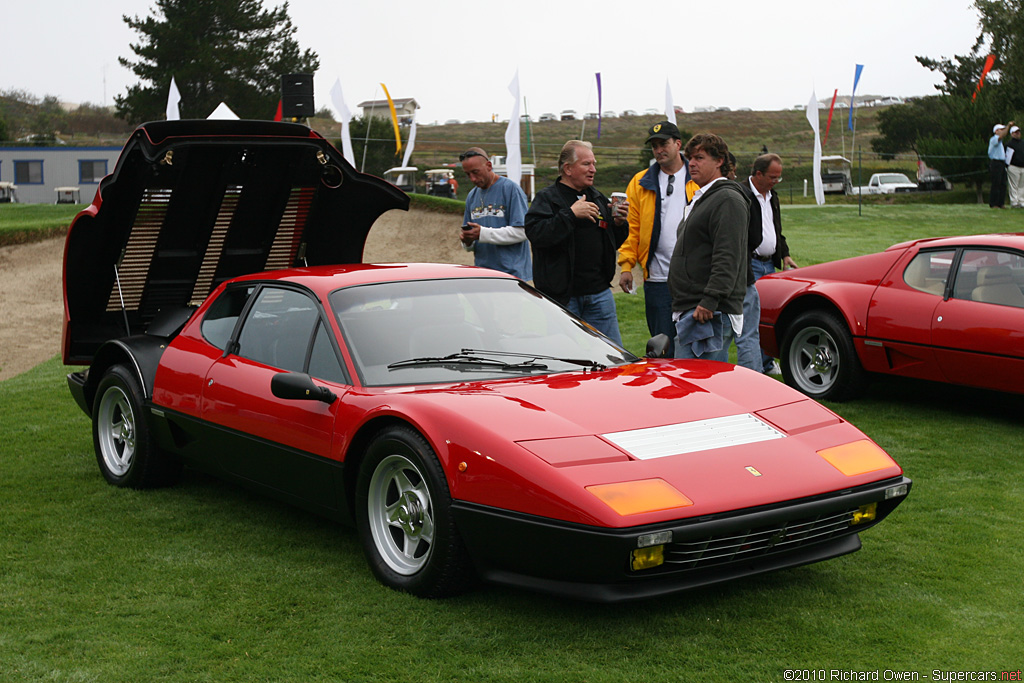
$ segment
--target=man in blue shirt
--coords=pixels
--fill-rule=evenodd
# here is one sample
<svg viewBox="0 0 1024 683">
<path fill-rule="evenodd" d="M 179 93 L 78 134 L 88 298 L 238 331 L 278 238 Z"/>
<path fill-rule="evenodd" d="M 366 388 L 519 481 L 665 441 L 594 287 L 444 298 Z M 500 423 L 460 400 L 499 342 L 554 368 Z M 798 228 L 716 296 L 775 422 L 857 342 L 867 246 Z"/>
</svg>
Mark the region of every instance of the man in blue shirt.
<svg viewBox="0 0 1024 683">
<path fill-rule="evenodd" d="M 474 187 L 467 196 L 461 238 L 464 249 L 474 251 L 475 265 L 505 272 L 525 280 L 533 279 L 530 251 L 524 227 L 527 204 L 525 193 L 518 185 L 507 178 L 494 173 L 491 162 L 483 149 L 474 146 L 459 156 L 463 169 Z"/>
<path fill-rule="evenodd" d="M 1002 124 L 996 124 L 993 129 L 993 134 L 989 141 L 988 153 L 991 183 L 989 207 L 1003 209 L 1006 192 L 1006 171 L 1005 152 L 1002 141 L 1008 128 Z"/>
</svg>

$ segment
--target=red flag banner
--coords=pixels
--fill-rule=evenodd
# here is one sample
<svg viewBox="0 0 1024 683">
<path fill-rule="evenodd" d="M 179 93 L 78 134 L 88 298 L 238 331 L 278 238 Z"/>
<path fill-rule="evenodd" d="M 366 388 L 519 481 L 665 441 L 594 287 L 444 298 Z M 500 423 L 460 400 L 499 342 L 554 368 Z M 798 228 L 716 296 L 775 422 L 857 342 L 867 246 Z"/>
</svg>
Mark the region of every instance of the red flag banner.
<svg viewBox="0 0 1024 683">
<path fill-rule="evenodd" d="M 824 146 L 827 142 L 830 128 L 833 116 L 834 110 L 835 105 L 837 97 L 838 89 L 835 89 L 830 108 L 827 121 L 826 129 L 822 145 Z"/>
<path fill-rule="evenodd" d="M 983 86 L 985 79 L 987 75 L 993 67 L 995 58 L 995 55 L 991 54 L 987 56 L 976 90 L 972 96 L 972 101 L 976 100 L 977 95 Z"/>
<path fill-rule="evenodd" d="M 283 101 L 279 99 L 276 112 L 273 120 L 276 122 L 279 122 L 283 120 Z"/>
</svg>

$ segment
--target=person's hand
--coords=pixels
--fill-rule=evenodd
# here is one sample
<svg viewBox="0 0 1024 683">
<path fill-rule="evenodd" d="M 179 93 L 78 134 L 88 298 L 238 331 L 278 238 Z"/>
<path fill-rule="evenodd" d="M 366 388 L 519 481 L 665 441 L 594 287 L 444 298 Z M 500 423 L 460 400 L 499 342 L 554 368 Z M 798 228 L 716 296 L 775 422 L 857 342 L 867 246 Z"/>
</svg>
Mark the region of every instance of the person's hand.
<svg viewBox="0 0 1024 683">
<path fill-rule="evenodd" d="M 634 285 L 634 281 L 631 271 L 623 270 L 620 274 L 619 285 L 623 292 L 632 293 Z"/>
<path fill-rule="evenodd" d="M 795 269 L 799 267 L 795 262 L 790 256 L 787 256 L 782 259 L 783 270 L 788 269 Z"/>
<path fill-rule="evenodd" d="M 697 322 L 702 323 L 710 321 L 713 317 L 713 312 L 699 305 L 694 309 L 693 317 Z"/>
<path fill-rule="evenodd" d="M 481 227 L 479 224 L 471 222 L 462 227 L 460 239 L 463 243 L 467 244 L 479 240 Z"/>
<path fill-rule="evenodd" d="M 570 206 L 575 218 L 586 219 L 596 223 L 600 217 L 600 209 L 597 204 L 590 202 L 585 199 L 580 199 Z"/>
</svg>

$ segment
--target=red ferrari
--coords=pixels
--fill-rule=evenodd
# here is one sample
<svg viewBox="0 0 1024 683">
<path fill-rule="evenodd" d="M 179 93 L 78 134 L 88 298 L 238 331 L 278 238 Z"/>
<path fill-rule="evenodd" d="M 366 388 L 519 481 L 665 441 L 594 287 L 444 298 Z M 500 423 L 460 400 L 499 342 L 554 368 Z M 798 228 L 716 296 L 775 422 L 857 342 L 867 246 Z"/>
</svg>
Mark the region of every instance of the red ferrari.
<svg viewBox="0 0 1024 683">
<path fill-rule="evenodd" d="M 518 279 L 491 270 L 439 264 L 361 264 L 362 247 L 371 224 L 384 210 L 408 207 L 408 197 L 379 179 L 359 174 L 320 136 L 296 124 L 185 121 L 149 124 L 136 131 L 94 201 L 70 226 L 65 257 L 64 361 L 90 366 L 67 377 L 74 399 L 92 419 L 96 459 L 103 477 L 114 486 L 141 488 L 173 484 L 187 465 L 356 526 L 371 570 L 386 585 L 429 598 L 463 591 L 473 577 L 582 599 L 608 601 L 653 596 L 846 554 L 860 548 L 859 533 L 880 522 L 906 497 L 912 483 L 881 448 L 837 415 L 781 383 L 724 363 L 636 358 Z"/>
<path fill-rule="evenodd" d="M 991 234 L 918 240 L 894 245 L 884 252 L 770 274 L 756 282 L 761 301 L 760 336 L 764 351 L 780 358 L 784 381 L 815 399 L 840 401 L 856 396 L 872 372 L 1017 393 L 1024 393 L 1024 234 Z"/>
</svg>

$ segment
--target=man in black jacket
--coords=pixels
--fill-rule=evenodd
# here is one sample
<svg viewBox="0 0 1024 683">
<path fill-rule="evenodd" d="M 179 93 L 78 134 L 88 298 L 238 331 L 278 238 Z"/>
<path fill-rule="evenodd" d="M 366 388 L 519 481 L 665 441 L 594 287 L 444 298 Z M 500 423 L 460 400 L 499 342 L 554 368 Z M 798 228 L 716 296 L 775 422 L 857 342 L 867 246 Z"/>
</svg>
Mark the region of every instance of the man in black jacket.
<svg viewBox="0 0 1024 683">
<path fill-rule="evenodd" d="M 571 140 L 564 145 L 559 158 L 559 176 L 552 185 L 538 192 L 526 215 L 525 230 L 532 249 L 534 282 L 537 289 L 554 299 L 621 346 L 616 309 L 610 286 L 616 268 L 616 253 L 627 232 L 624 210 L 613 216 L 608 200 L 593 187 L 596 163 L 590 142 Z"/>
<path fill-rule="evenodd" d="M 750 217 L 748 239 L 751 258 L 751 266 L 755 280 L 771 272 L 798 267 L 791 257 L 789 248 L 781 229 L 781 213 L 778 195 L 772 189 L 782 179 L 782 160 L 777 154 L 760 155 L 754 162 L 749 180 L 741 185 L 750 202 Z M 748 346 L 759 349 L 759 336 L 756 322 L 760 315 L 759 300 L 756 304 L 755 323 L 750 330 L 745 323 L 743 331 L 737 338 L 738 351 Z M 761 352 L 761 371 L 767 374 L 781 374 L 775 358 Z M 745 322 L 748 308 L 753 309 L 754 303 L 748 301 L 751 297 L 756 298 L 758 294 L 754 291 L 746 295 L 744 304 Z"/>
</svg>

